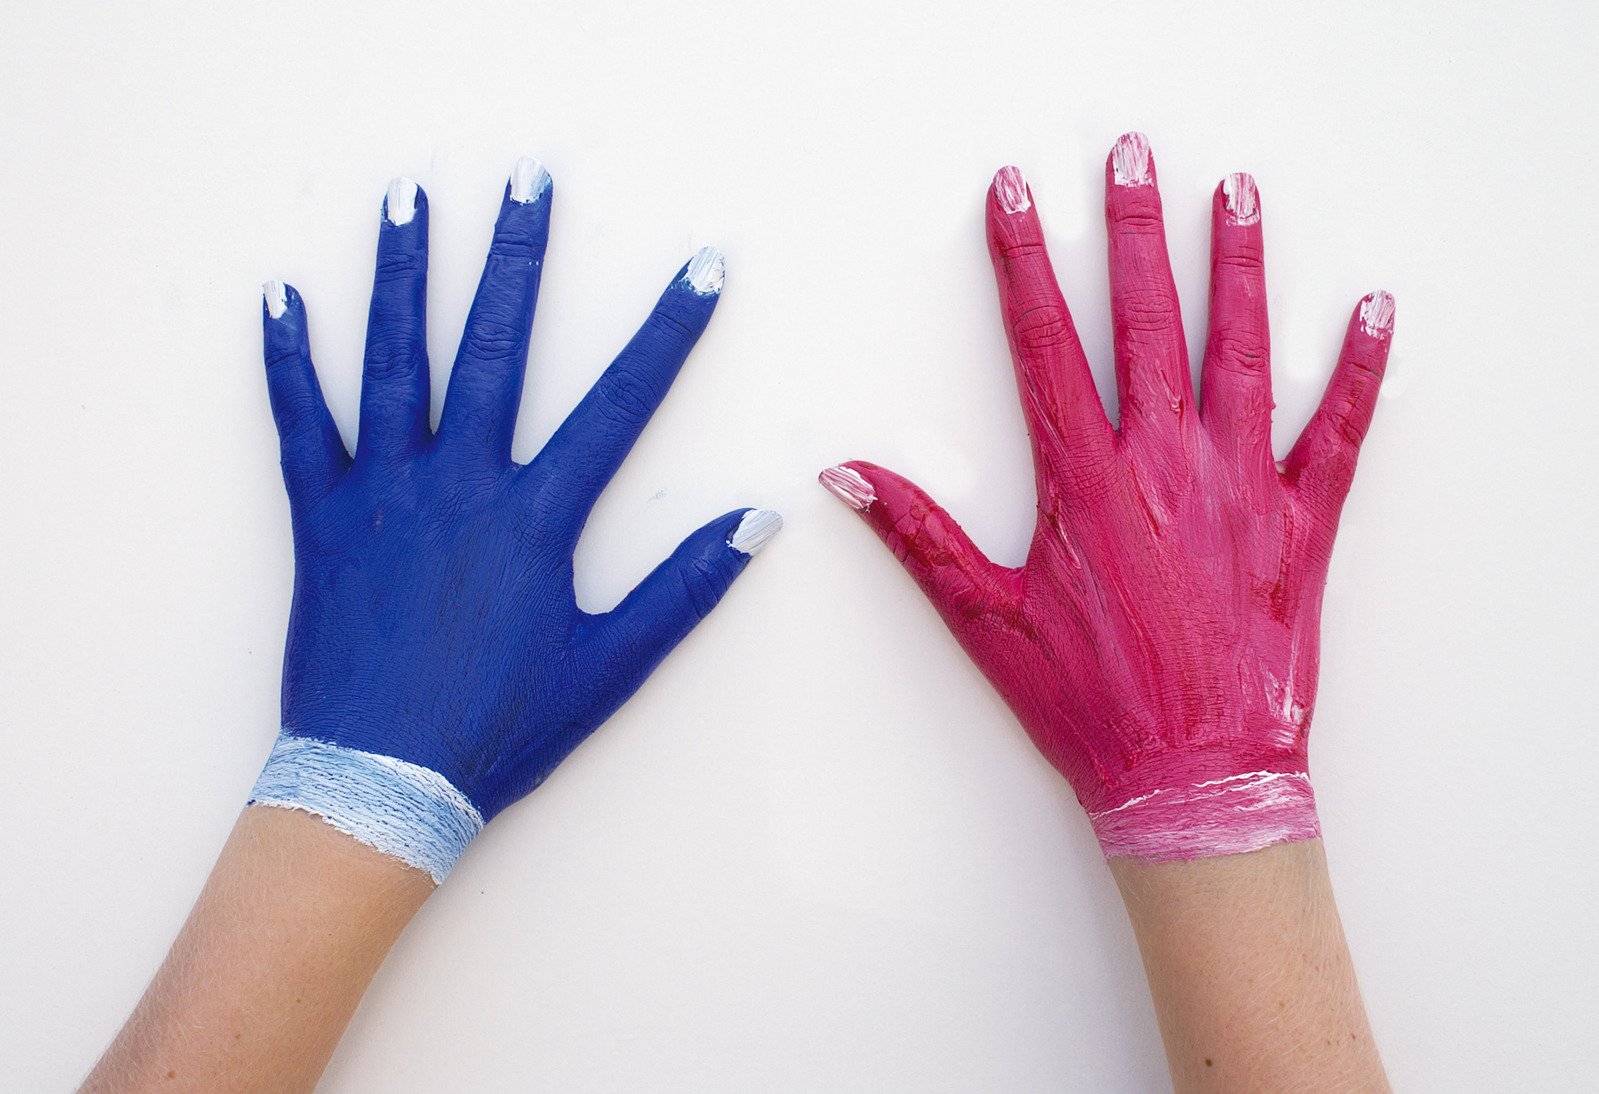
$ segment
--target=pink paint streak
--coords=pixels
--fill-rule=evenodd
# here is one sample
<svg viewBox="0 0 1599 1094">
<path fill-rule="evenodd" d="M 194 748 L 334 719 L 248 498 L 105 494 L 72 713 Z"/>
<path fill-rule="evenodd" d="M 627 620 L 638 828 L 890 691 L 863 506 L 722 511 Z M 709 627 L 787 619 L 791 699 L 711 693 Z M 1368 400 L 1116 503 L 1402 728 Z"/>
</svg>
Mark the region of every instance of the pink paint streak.
<svg viewBox="0 0 1599 1094">
<path fill-rule="evenodd" d="M 1323 403 L 1280 468 L 1271 453 L 1269 348 L 1258 197 L 1248 176 L 1234 176 L 1214 192 L 1210 334 L 1203 370 L 1204 403 L 1196 412 L 1178 304 L 1167 260 L 1159 192 L 1147 144 L 1130 136 L 1120 141 L 1105 167 L 1120 425 L 1111 427 L 1049 261 L 1038 216 L 1017 171 L 995 179 L 987 215 L 990 249 L 1032 445 L 1039 502 L 1035 533 L 1025 565 L 1007 569 L 988 560 L 953 519 L 912 482 L 876 465 L 855 460 L 823 473 L 823 483 L 855 507 L 923 589 L 962 646 L 1004 697 L 1044 755 L 1066 776 L 1089 815 L 1105 853 L 1163 860 L 1238 853 L 1319 835 L 1306 746 L 1317 683 L 1321 597 L 1338 516 L 1375 403 L 1392 329 L 1392 298 L 1373 293 L 1356 310 Z"/>
</svg>

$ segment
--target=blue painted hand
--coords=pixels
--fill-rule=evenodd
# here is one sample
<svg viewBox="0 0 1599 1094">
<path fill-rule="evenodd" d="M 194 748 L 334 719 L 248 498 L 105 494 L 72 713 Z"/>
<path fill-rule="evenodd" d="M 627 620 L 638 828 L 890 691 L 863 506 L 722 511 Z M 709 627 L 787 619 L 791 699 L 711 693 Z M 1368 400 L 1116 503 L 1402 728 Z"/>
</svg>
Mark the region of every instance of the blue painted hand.
<svg viewBox="0 0 1599 1094">
<path fill-rule="evenodd" d="M 659 404 L 715 309 L 722 282 L 722 257 L 707 247 L 678 272 L 644 325 L 529 465 L 512 462 L 511 443 L 549 227 L 553 189 L 545 169 L 525 158 L 507 185 L 484 272 L 468 318 L 436 435 L 429 424 L 429 371 L 424 334 L 428 211 L 425 194 L 407 179 L 392 184 L 384 204 L 368 329 L 356 454 L 348 456 L 322 397 L 309 354 L 305 308 L 297 291 L 274 281 L 266 287 L 264 330 L 268 388 L 279 433 L 295 541 L 295 587 L 284 668 L 283 730 L 251 801 L 309 810 L 368 843 L 442 878 L 481 825 L 528 792 L 629 697 L 676 644 L 707 614 L 781 522 L 775 512 L 743 509 L 720 516 L 693 534 L 613 610 L 596 616 L 578 608 L 573 589 L 573 551 L 588 513 Z"/>
</svg>

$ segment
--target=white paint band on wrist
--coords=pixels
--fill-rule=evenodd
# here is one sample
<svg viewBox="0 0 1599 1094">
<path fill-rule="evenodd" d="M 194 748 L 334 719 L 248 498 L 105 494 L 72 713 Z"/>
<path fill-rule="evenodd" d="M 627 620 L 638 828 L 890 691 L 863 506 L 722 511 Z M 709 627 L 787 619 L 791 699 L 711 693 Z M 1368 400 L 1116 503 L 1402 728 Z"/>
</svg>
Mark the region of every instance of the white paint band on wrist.
<svg viewBox="0 0 1599 1094">
<path fill-rule="evenodd" d="M 469 842 L 482 830 L 485 821 L 470 801 L 439 772 L 395 758 L 281 733 L 251 793 L 249 804 L 297 809 L 317 815 L 328 824 L 375 849 L 429 873 L 435 882 L 441 884 Z"/>
<path fill-rule="evenodd" d="M 1123 856 L 1162 861 L 1242 854 L 1276 844 L 1319 838 L 1321 833 L 1310 780 L 1306 773 L 1256 771 L 1143 794 L 1111 809 L 1088 814 L 1105 858 Z"/>
</svg>

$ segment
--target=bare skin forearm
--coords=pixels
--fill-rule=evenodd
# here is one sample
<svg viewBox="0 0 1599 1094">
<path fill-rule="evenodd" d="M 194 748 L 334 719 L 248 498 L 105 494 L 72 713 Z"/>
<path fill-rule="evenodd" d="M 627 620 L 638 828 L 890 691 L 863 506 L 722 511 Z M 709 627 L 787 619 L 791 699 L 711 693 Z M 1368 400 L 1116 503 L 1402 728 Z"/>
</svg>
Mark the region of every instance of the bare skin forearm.
<svg viewBox="0 0 1599 1094">
<path fill-rule="evenodd" d="M 244 810 L 184 927 L 135 1011 L 83 1085 L 83 1091 L 299 1091 L 313 1088 L 373 975 L 408 922 L 435 887 L 428 875 L 362 844 L 306 813 L 259 806 Z"/>
<path fill-rule="evenodd" d="M 1362 1003 L 1333 895 L 1321 840 L 1280 844 L 1247 854 L 1158 863 L 1123 857 L 1109 860 L 1139 942 L 1176 1090 L 1278 1091 L 1301 1090 L 1382 1091 L 1389 1089 Z"/>
</svg>

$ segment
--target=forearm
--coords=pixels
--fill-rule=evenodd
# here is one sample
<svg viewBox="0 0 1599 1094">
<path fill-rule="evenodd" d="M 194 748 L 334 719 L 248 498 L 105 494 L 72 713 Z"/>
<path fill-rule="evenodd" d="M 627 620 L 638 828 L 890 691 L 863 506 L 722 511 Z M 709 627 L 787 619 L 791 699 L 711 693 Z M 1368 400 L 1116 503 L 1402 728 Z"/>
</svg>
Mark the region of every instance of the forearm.
<svg viewBox="0 0 1599 1094">
<path fill-rule="evenodd" d="M 287 1091 L 312 1089 L 370 981 L 400 933 L 435 887 L 428 875 L 350 838 L 306 812 L 253 806 L 243 812 L 183 929 L 131 1018 L 84 1083 L 84 1091 Z"/>
<path fill-rule="evenodd" d="M 1160 863 L 1122 857 L 1109 860 L 1141 949 L 1176 1090 L 1387 1090 L 1388 1086 L 1363 1007 L 1332 891 L 1321 840 L 1282 843 L 1253 853 Z"/>
</svg>

